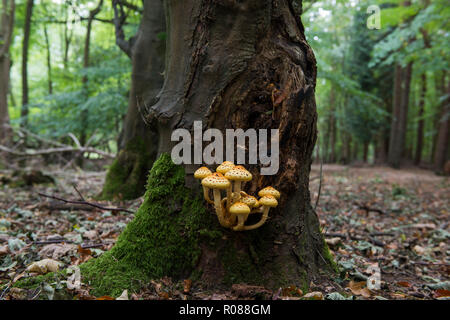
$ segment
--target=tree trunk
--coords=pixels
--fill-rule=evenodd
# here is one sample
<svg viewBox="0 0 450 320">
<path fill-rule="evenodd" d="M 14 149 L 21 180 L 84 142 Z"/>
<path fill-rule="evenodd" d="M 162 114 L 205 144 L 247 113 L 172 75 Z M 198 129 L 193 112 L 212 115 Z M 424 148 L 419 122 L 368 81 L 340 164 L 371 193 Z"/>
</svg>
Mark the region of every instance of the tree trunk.
<svg viewBox="0 0 450 320">
<path fill-rule="evenodd" d="M 144 194 L 148 172 L 156 158 L 158 136 L 156 128 L 146 125 L 138 108 L 145 104 L 154 104 L 158 93 L 162 86 L 163 80 L 165 49 L 165 39 L 161 36 L 165 29 L 165 21 L 163 3 L 159 0 L 146 0 L 144 4 L 143 16 L 138 33 L 129 43 L 129 48 L 132 61 L 132 76 L 128 110 L 124 122 L 118 145 L 119 149 L 118 155 L 108 171 L 101 197 L 107 199 L 115 198 L 128 199 L 134 199 Z"/>
<path fill-rule="evenodd" d="M 15 9 L 15 4 L 14 0 L 2 0 L 2 9 L 0 19 L 0 39 L 2 40 L 0 43 L 0 144 L 11 144 L 12 131 L 9 126 L 10 124 L 8 106 L 8 95 L 10 84 L 10 72 L 11 62 L 9 49 L 10 49 L 12 35 L 14 23 Z"/>
<path fill-rule="evenodd" d="M 2 3 L 1 19 L 0 24 L 0 38 L 2 41 L 0 44 L 0 144 L 11 144 L 12 131 L 10 127 L 10 123 L 8 107 L 8 96 L 10 81 L 10 73 L 11 61 L 9 52 L 14 24 L 15 6 L 14 0 L 9 1 L 7 0 L 3 0 Z"/>
<path fill-rule="evenodd" d="M 425 125 L 424 114 L 425 101 L 427 88 L 427 82 L 426 73 L 421 74 L 421 90 L 419 103 L 418 118 L 419 118 L 418 122 L 417 137 L 416 146 L 416 150 L 414 162 L 416 165 L 420 165 L 421 160 L 423 151 L 424 128 Z"/>
<path fill-rule="evenodd" d="M 390 135 L 388 158 L 388 162 L 392 167 L 397 168 L 399 167 L 403 154 L 406 135 L 407 118 L 409 102 L 410 85 L 412 72 L 412 63 L 410 63 L 404 68 L 397 64 L 395 71 L 394 87 L 393 110 Z"/>
<path fill-rule="evenodd" d="M 31 29 L 31 20 L 34 0 L 27 0 L 24 30 L 24 33 L 22 49 L 22 94 L 21 125 L 22 127 L 26 127 L 28 123 L 28 107 L 29 99 L 28 76 L 28 70 L 27 72 L 28 63 L 29 41 Z"/>
<path fill-rule="evenodd" d="M 439 128 L 436 145 L 436 149 L 434 161 L 434 169 L 440 173 L 444 171 L 444 166 L 446 162 L 449 158 L 448 156 L 449 150 L 449 138 L 450 132 L 449 128 L 450 122 L 450 81 L 448 81 L 447 88 L 446 92 L 443 93 L 447 95 L 447 97 L 442 103 L 441 115 L 439 123 Z"/>
<path fill-rule="evenodd" d="M 336 109 L 336 102 L 334 89 L 332 84 L 330 95 L 330 105 L 329 126 L 329 131 L 330 151 L 329 156 L 327 160 L 331 163 L 335 163 L 336 159 L 336 119 L 335 115 Z"/>
<path fill-rule="evenodd" d="M 288 0 L 252 0 L 236 1 L 188 0 L 184 1 L 168 0 L 165 4 L 168 31 L 165 82 L 157 103 L 145 111 L 147 119 L 157 124 L 159 136 L 158 152 L 161 156 L 151 169 L 144 203 L 122 234 L 113 249 L 82 266 L 82 274 L 92 286 L 98 288 L 97 294 L 110 293 L 115 294 L 127 287 L 133 286 L 132 279 L 145 279 L 169 276 L 179 279 L 190 277 L 212 288 L 242 282 L 274 288 L 290 285 L 306 288 L 311 280 L 319 277 L 320 270 L 328 270 L 334 264 L 319 228 L 318 218 L 311 206 L 308 187 L 312 153 L 317 135 L 315 98 L 316 62 L 312 51 L 305 39 L 303 26 Z M 244 187 L 247 192 L 255 194 L 256 190 L 271 185 L 282 192 L 278 207 L 270 213 L 271 219 L 262 227 L 253 231 L 238 232 L 220 227 L 217 220 L 201 200 L 200 185 L 193 177 L 193 171 L 199 166 L 187 165 L 183 167 L 174 165 L 167 154 L 172 149 L 171 134 L 175 128 L 192 129 L 196 120 L 202 120 L 205 128 L 216 128 L 224 132 L 224 128 L 280 129 L 280 167 L 277 175 L 261 177 L 259 164 L 247 166 L 255 178 Z M 281 99 L 271 100 L 274 89 L 281 91 Z"/>
<path fill-rule="evenodd" d="M 369 146 L 369 142 L 364 142 L 363 145 L 363 162 L 366 163 L 368 162 L 368 158 Z"/>
<path fill-rule="evenodd" d="M 50 43 L 48 35 L 46 23 L 43 27 L 44 32 L 44 36 L 46 45 L 47 53 L 47 73 L 48 89 L 48 93 L 51 95 L 53 92 L 52 73 L 51 64 L 51 52 Z"/>
<path fill-rule="evenodd" d="M 85 73 L 82 78 L 82 82 L 84 97 L 87 100 L 89 97 L 89 90 L 87 70 L 86 70 L 90 65 L 89 58 L 90 60 L 90 49 L 92 25 L 95 17 L 100 11 L 103 4 L 103 0 L 100 0 L 96 8 L 90 11 L 87 21 L 86 35 L 85 39 L 83 55 L 83 68 L 85 69 Z M 81 112 L 80 122 L 81 120 L 80 144 L 83 146 L 87 143 L 87 133 L 89 126 L 89 111 L 90 110 L 86 109 Z M 83 167 L 84 158 L 82 154 L 78 156 L 77 162 L 78 166 Z"/>
</svg>

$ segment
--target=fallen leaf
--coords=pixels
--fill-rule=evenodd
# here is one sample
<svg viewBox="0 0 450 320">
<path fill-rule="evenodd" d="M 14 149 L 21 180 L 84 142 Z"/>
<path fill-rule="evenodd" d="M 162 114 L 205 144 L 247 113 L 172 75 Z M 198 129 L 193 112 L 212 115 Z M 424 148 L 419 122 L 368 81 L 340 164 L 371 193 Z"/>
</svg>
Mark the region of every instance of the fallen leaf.
<svg viewBox="0 0 450 320">
<path fill-rule="evenodd" d="M 102 296 L 100 297 L 95 299 L 98 300 L 116 300 L 112 297 L 108 296 Z"/>
<path fill-rule="evenodd" d="M 358 282 L 350 281 L 348 287 L 352 292 L 355 295 L 360 295 L 366 298 L 368 298 L 372 295 L 371 294 L 369 290 L 366 286 L 366 282 L 364 281 Z"/>
<path fill-rule="evenodd" d="M 303 298 L 307 298 L 317 300 L 323 300 L 323 296 L 322 292 L 317 291 L 315 292 L 308 293 L 303 296 Z"/>
<path fill-rule="evenodd" d="M 125 289 L 122 293 L 116 300 L 129 300 L 128 295 L 128 290 Z"/>
<path fill-rule="evenodd" d="M 188 279 L 186 279 L 185 281 L 184 279 L 183 286 L 184 284 L 183 292 L 185 293 L 189 293 L 192 285 L 192 280 Z"/>
<path fill-rule="evenodd" d="M 450 290 L 442 289 L 437 289 L 435 292 L 436 299 L 437 298 L 446 297 L 450 297 Z"/>
<path fill-rule="evenodd" d="M 31 265 L 27 267 L 27 271 L 31 272 L 35 272 L 41 274 L 45 274 L 49 272 L 55 272 L 59 270 L 60 262 L 56 261 L 52 259 L 43 259 L 43 260 L 36 262 L 32 263 Z"/>
<path fill-rule="evenodd" d="M 412 286 L 409 282 L 405 281 L 400 281 L 396 283 L 398 284 L 397 285 L 408 288 Z"/>
</svg>

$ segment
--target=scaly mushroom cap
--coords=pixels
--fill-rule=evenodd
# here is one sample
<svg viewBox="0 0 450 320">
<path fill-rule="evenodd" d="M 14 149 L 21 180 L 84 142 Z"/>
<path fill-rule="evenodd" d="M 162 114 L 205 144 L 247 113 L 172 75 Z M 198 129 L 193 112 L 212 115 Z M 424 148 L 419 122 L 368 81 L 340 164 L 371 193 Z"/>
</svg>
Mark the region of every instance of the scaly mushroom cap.
<svg viewBox="0 0 450 320">
<path fill-rule="evenodd" d="M 236 202 L 231 206 L 229 211 L 230 213 L 239 215 L 240 214 L 249 214 L 250 212 L 250 207 L 246 204 L 242 202 Z"/>
<path fill-rule="evenodd" d="M 264 206 L 271 207 L 276 207 L 278 205 L 278 201 L 273 196 L 267 195 L 268 196 L 264 196 L 259 199 L 259 203 Z"/>
<path fill-rule="evenodd" d="M 258 201 L 255 197 L 248 195 L 241 197 L 240 202 L 241 202 L 247 205 L 251 208 L 254 208 L 259 206 L 259 202 Z M 242 195 L 242 192 L 241 193 Z"/>
<path fill-rule="evenodd" d="M 212 172 L 206 167 L 202 167 L 198 169 L 197 169 L 194 174 L 194 178 L 198 179 L 202 179 L 212 174 Z"/>
<path fill-rule="evenodd" d="M 229 171 L 235 167 L 235 166 L 232 162 L 228 161 L 224 161 L 221 165 L 218 166 L 216 170 L 218 173 L 225 174 Z"/>
<path fill-rule="evenodd" d="M 203 186 L 214 189 L 227 189 L 230 185 L 230 181 L 225 178 L 221 173 L 216 172 L 204 178 L 201 183 Z"/>
<path fill-rule="evenodd" d="M 281 198 L 280 197 L 280 192 L 274 188 L 270 186 L 263 189 L 258 192 L 258 196 L 262 197 L 267 196 L 271 196 L 277 199 Z"/>
<path fill-rule="evenodd" d="M 226 173 L 225 176 L 228 179 L 234 181 L 248 181 L 252 180 L 252 174 L 244 168 L 242 166 L 238 166 L 234 168 Z"/>
</svg>

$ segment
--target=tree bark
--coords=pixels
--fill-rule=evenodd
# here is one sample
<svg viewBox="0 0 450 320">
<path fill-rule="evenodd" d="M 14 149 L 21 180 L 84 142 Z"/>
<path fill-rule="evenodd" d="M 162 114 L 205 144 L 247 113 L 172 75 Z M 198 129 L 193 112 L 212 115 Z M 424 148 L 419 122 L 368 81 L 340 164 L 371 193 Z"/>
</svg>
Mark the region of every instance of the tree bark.
<svg viewBox="0 0 450 320">
<path fill-rule="evenodd" d="M 336 102 L 334 88 L 332 84 L 330 91 L 330 105 L 329 126 L 328 128 L 329 132 L 329 138 L 330 148 L 329 153 L 330 151 L 327 161 L 330 163 L 334 163 L 336 160 L 336 119 L 335 115 L 336 109 Z"/>
<path fill-rule="evenodd" d="M 15 0 L 2 0 L 2 6 L 0 26 L 0 39 L 2 40 L 0 43 L 0 144 L 4 144 L 9 145 L 12 136 L 12 132 L 9 126 L 10 124 L 8 105 L 8 95 L 10 84 L 10 72 L 11 62 L 9 50 L 10 48 L 14 23 L 15 9 Z"/>
<path fill-rule="evenodd" d="M 328 270 L 333 263 L 320 230 L 317 216 L 311 206 L 308 187 L 313 148 L 317 137 L 316 122 L 317 118 L 314 94 L 316 81 L 316 62 L 312 50 L 306 41 L 302 24 L 288 0 L 246 0 L 237 2 L 228 0 L 167 0 L 165 4 L 168 35 L 164 86 L 155 105 L 145 108 L 146 120 L 157 124 L 159 136 L 158 153 L 162 155 L 151 171 L 144 203 L 109 254 L 83 267 L 86 279 L 95 279 L 94 274 L 117 274 L 118 270 L 109 264 L 120 265 L 128 271 L 134 268 L 156 277 L 167 275 L 179 279 L 195 275 L 206 286 L 215 287 L 241 282 L 266 286 L 273 289 L 289 284 L 304 288 L 323 271 Z M 271 185 L 282 192 L 278 207 L 270 213 L 271 219 L 262 228 L 244 232 L 236 232 L 219 226 L 217 219 L 201 229 L 191 229 L 193 219 L 198 219 L 194 208 L 199 208 L 190 201 L 200 194 L 200 183 L 192 178 L 197 165 L 184 165 L 183 174 L 167 163 L 167 154 L 172 150 L 171 133 L 176 128 L 193 129 L 193 122 L 202 120 L 205 128 L 217 128 L 223 132 L 227 128 L 280 129 L 280 168 L 277 175 L 265 176 L 259 175 L 260 165 L 245 166 L 253 173 L 254 179 L 245 185 L 245 190 L 251 194 L 263 187 Z M 180 176 L 192 195 L 180 199 Z M 183 250 L 176 237 L 190 238 L 189 249 Z M 214 216 L 205 213 L 200 216 L 198 223 L 203 226 Z M 281 99 L 274 102 L 271 98 L 274 89 L 281 93 Z M 193 241 L 202 234 L 210 234 L 215 240 L 200 239 Z M 170 236 L 169 232 L 173 227 L 181 228 Z M 165 172 L 175 175 L 164 178 Z M 206 201 L 200 206 L 205 209 Z M 179 266 L 182 261 L 188 265 Z M 196 251 L 195 260 L 191 255 Z"/>
<path fill-rule="evenodd" d="M 420 165 L 422 157 L 423 149 L 424 131 L 425 121 L 423 117 L 424 113 L 425 101 L 427 89 L 427 82 L 426 73 L 421 74 L 421 86 L 418 115 L 419 120 L 418 121 L 416 148 L 414 163 L 417 165 Z"/>
<path fill-rule="evenodd" d="M 448 81 L 446 92 L 443 93 L 447 95 L 447 98 L 442 102 L 441 115 L 439 123 L 439 129 L 437 137 L 435 157 L 434 160 L 434 170 L 440 173 L 444 171 L 444 166 L 446 162 L 449 158 L 449 138 L 450 132 L 449 128 L 450 124 L 450 81 Z"/>
<path fill-rule="evenodd" d="M 47 69 L 48 93 L 51 95 L 53 92 L 52 73 L 51 62 L 51 52 L 50 43 L 48 35 L 46 23 L 43 27 L 46 47 L 47 53 Z"/>
<path fill-rule="evenodd" d="M 153 105 L 156 101 L 156 97 L 163 84 L 164 79 L 163 75 L 165 60 L 165 39 L 161 36 L 165 30 L 165 18 L 162 0 L 145 0 L 143 14 L 139 29 L 136 35 L 128 41 L 125 41 L 121 25 L 116 25 L 116 37 L 123 38 L 116 41 L 124 52 L 131 56 L 132 64 L 132 74 L 128 110 L 123 123 L 123 129 L 120 135 L 118 143 L 119 152 L 108 172 L 102 192 L 102 198 L 113 198 L 132 199 L 141 196 L 145 191 L 145 185 L 148 172 L 156 158 L 157 146 L 157 131 L 155 127 L 146 125 L 139 110 L 145 104 Z M 116 19 L 120 18 L 117 14 Z"/>
<path fill-rule="evenodd" d="M 396 66 L 394 82 L 394 90 L 393 109 L 388 156 L 388 162 L 392 167 L 397 168 L 399 167 L 404 151 L 404 147 L 406 136 L 407 120 L 409 101 L 410 86 L 412 71 L 412 63 L 410 63 L 404 68 L 399 65 Z"/>
<path fill-rule="evenodd" d="M 90 49 L 92 25 L 95 17 L 100 11 L 103 4 L 103 0 L 100 0 L 96 8 L 90 11 L 87 21 L 86 35 L 85 39 L 83 55 L 83 67 L 87 73 L 87 69 L 90 65 L 89 58 L 90 60 Z M 81 112 L 81 127 L 80 138 L 79 140 L 82 146 L 86 145 L 87 139 L 87 133 L 89 125 L 89 111 L 90 110 L 86 109 Z M 86 72 L 82 79 L 82 83 L 85 99 L 87 100 L 89 96 L 88 76 Z M 77 160 L 78 165 L 81 167 L 83 166 L 83 155 L 80 155 Z"/>
<path fill-rule="evenodd" d="M 32 12 L 34 4 L 34 0 L 27 0 L 26 9 L 24 31 L 22 50 L 22 94 L 21 125 L 23 127 L 27 127 L 28 121 L 28 107 L 29 99 L 28 76 L 28 63 L 29 41 L 31 29 L 31 22 Z"/>
</svg>

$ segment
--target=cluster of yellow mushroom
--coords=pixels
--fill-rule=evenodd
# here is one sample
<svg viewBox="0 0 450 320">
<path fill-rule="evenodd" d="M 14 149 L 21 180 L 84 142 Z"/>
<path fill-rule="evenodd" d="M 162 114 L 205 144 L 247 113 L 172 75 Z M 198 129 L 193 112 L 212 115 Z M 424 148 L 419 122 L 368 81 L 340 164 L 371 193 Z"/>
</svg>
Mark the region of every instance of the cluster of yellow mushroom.
<svg viewBox="0 0 450 320">
<path fill-rule="evenodd" d="M 206 167 L 202 167 L 195 171 L 194 176 L 197 179 L 201 179 L 201 183 L 203 187 L 204 195 L 205 200 L 214 205 L 219 222 L 222 226 L 237 231 L 253 230 L 260 227 L 266 222 L 270 208 L 278 205 L 278 200 L 280 197 L 280 192 L 270 186 L 263 189 L 258 192 L 259 200 L 243 191 L 242 190 L 242 184 L 252 180 L 252 174 L 240 165 L 235 166 L 232 162 L 226 161 L 217 167 L 216 172 L 212 172 Z M 245 223 L 249 215 L 255 213 L 261 213 L 262 215 L 259 222 L 252 225 L 246 226 Z M 221 194 L 221 190 L 226 190 L 226 197 L 222 199 Z M 211 200 L 210 194 L 211 189 L 213 193 L 213 200 Z"/>
</svg>

